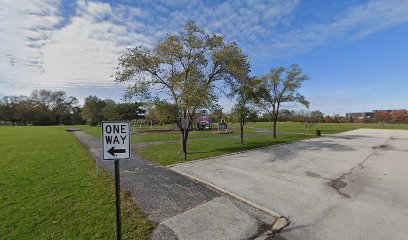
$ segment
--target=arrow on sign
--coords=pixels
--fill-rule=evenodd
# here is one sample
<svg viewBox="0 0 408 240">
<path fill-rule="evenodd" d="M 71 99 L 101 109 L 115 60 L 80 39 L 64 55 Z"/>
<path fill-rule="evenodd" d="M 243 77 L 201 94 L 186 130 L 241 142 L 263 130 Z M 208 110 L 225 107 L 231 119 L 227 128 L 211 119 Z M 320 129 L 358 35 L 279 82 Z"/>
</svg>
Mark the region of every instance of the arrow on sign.
<svg viewBox="0 0 408 240">
<path fill-rule="evenodd" d="M 111 154 L 113 156 L 115 156 L 116 153 L 126 153 L 126 149 L 115 149 L 115 147 L 111 147 L 113 148 L 110 148 L 107 152 Z"/>
</svg>

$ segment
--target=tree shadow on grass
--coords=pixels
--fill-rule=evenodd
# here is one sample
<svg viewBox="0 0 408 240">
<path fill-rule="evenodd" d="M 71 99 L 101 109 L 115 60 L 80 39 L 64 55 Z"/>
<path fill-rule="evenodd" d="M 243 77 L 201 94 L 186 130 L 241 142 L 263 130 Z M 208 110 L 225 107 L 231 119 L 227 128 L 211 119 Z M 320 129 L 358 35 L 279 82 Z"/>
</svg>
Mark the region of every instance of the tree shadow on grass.
<svg viewBox="0 0 408 240">
<path fill-rule="evenodd" d="M 134 130 L 134 132 L 139 133 L 164 133 L 175 132 L 179 132 L 179 130 L 173 129 L 134 129 L 133 131 L 132 129 L 132 133 Z"/>
</svg>

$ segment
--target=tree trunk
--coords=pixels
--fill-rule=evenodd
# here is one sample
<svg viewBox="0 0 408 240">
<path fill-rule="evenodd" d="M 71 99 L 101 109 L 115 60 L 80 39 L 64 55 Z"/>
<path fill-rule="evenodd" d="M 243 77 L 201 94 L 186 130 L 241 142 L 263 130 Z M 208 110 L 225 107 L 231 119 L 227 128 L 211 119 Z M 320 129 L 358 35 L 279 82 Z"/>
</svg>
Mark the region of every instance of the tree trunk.
<svg viewBox="0 0 408 240">
<path fill-rule="evenodd" d="M 276 139 L 277 137 L 276 130 L 277 124 L 277 120 L 275 117 L 273 120 L 273 138 Z"/>
<path fill-rule="evenodd" d="M 180 145 L 180 150 L 178 154 L 179 154 L 183 153 L 183 149 L 184 137 L 184 130 L 180 129 L 181 134 Z"/>
<path fill-rule="evenodd" d="M 187 154 L 187 143 L 189 132 L 189 130 L 180 130 L 181 132 L 181 136 L 182 136 L 181 140 L 181 144 L 180 153 Z"/>
<path fill-rule="evenodd" d="M 241 115 L 240 124 L 240 142 L 242 146 L 244 143 L 244 139 L 243 141 L 244 136 L 243 131 L 244 119 L 243 121 L 244 117 L 242 116 Z"/>
</svg>

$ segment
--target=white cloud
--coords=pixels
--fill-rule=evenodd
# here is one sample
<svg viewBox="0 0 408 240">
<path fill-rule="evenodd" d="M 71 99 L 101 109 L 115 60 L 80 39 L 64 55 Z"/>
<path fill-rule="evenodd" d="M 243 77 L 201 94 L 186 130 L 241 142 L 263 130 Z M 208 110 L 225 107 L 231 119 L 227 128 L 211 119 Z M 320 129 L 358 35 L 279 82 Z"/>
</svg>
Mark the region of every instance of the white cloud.
<svg viewBox="0 0 408 240">
<path fill-rule="evenodd" d="M 45 71 L 42 65 L 44 58 L 42 48 L 46 45 L 53 30 L 60 20 L 59 11 L 59 1 L 1 1 L 0 6 L 0 30 L 2 34 L 0 34 L 0 80 L 3 88 L 10 87 L 15 91 L 19 91 L 22 86 L 17 84 L 32 85 L 31 76 L 40 74 Z"/>
<path fill-rule="evenodd" d="M 101 87 L 114 86 L 113 79 L 109 77 L 114 73 L 118 57 L 127 47 L 141 45 L 149 47 L 152 42 L 151 38 L 138 29 L 142 24 L 134 20 L 144 13 L 136 8 L 113 7 L 106 3 L 80 1 L 76 3 L 74 15 L 67 19 L 64 26 L 57 25 L 63 20 L 58 11 L 59 3 L 55 1 L 45 2 L 31 2 L 25 6 L 9 0 L 0 9 L 0 18 L 9 20 L 0 26 L 0 30 L 7 30 L 0 40 L 1 45 L 0 49 L 1 59 L 0 68 L 2 92 L 9 92 L 15 94 L 28 94 L 33 88 L 71 88 L 75 86 L 96 86 Z"/>
<path fill-rule="evenodd" d="M 222 1 L 215 3 L 196 0 L 178 0 L 158 2 L 138 1 L 143 8 L 139 7 L 101 2 L 79 0 L 73 4 L 74 11 L 67 16 L 60 1 L 56 0 L 28 1 L 0 0 L 0 64 L 0 92 L 13 94 L 18 93 L 26 94 L 34 88 L 72 88 L 76 86 L 93 86 L 114 87 L 113 79 L 108 77 L 114 73 L 118 57 L 127 47 L 139 45 L 151 47 L 154 42 L 170 31 L 177 31 L 188 18 L 192 19 L 209 31 L 224 35 L 228 41 L 236 41 L 252 59 L 268 59 L 297 54 L 317 47 L 334 38 L 344 37 L 353 40 L 394 25 L 408 21 L 408 0 L 382 1 L 372 1 L 349 8 L 323 23 L 316 22 L 306 25 L 293 24 L 297 12 L 303 3 L 299 0 L 281 1 Z"/>
</svg>

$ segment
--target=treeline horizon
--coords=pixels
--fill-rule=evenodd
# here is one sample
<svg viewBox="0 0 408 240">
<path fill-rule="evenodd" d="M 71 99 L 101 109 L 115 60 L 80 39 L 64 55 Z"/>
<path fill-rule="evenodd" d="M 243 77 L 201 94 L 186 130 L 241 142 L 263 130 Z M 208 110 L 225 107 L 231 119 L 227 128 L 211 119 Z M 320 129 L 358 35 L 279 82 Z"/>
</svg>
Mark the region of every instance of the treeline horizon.
<svg viewBox="0 0 408 240">
<path fill-rule="evenodd" d="M 63 91 L 54 91 L 43 89 L 42 90 L 33 90 L 30 96 L 21 95 L 5 96 L 0 100 L 0 124 L 17 126 L 33 125 L 37 126 L 58 125 L 72 125 L 85 124 L 96 125 L 105 120 L 109 121 L 120 120 L 130 120 L 141 118 L 145 111 L 140 108 L 141 103 L 117 103 L 113 100 L 109 99 L 100 99 L 96 96 L 88 96 L 85 101 L 82 107 L 75 96 L 69 96 Z"/>
<path fill-rule="evenodd" d="M 173 108 L 172 104 L 165 101 L 157 101 L 146 103 L 137 102 L 133 103 L 117 103 L 113 100 L 109 99 L 101 99 L 96 96 L 89 95 L 85 100 L 82 107 L 75 96 L 69 96 L 63 91 L 42 90 L 33 90 L 30 96 L 18 95 L 4 96 L 0 101 L 0 124 L 5 125 L 35 125 L 39 126 L 52 125 L 69 125 L 88 124 L 93 126 L 97 125 L 102 121 L 133 120 L 144 119 L 149 120 L 149 124 L 174 124 L 176 120 L 172 117 Z M 339 114 L 327 115 L 318 110 L 313 111 L 281 109 L 278 121 L 283 121 L 302 122 L 306 124 L 321 123 L 348 123 L 352 122 L 375 123 L 408 123 L 408 111 L 405 109 L 398 109 L 390 111 L 382 110 L 375 112 L 374 116 L 370 118 L 348 118 Z M 239 121 L 239 113 L 235 113 L 233 108 L 229 113 L 223 112 L 221 107 L 210 109 L 209 117 L 216 123 L 224 119 L 229 122 L 235 122 Z M 247 122 L 266 122 L 270 121 L 268 114 L 254 111 L 247 115 Z"/>
</svg>

